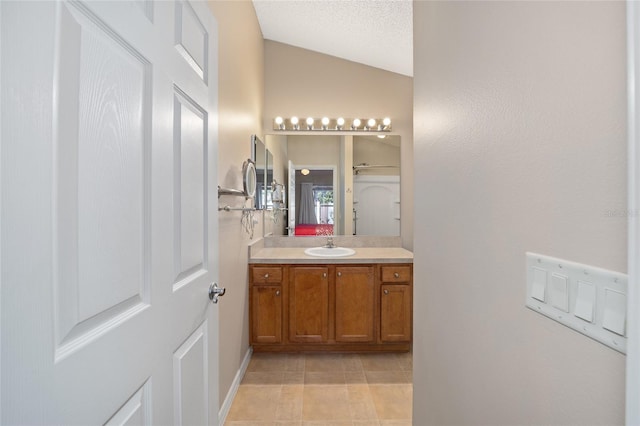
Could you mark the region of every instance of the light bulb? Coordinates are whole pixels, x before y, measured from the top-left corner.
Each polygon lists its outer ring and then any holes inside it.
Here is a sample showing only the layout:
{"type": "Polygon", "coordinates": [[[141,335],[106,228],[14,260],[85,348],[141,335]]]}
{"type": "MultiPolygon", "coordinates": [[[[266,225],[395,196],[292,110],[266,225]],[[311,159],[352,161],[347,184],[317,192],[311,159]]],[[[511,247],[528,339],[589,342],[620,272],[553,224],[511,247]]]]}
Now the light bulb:
{"type": "Polygon", "coordinates": [[[279,125],[283,124],[283,118],[279,116],[275,118],[275,122],[278,126],[279,125]]]}
{"type": "Polygon", "coordinates": [[[367,125],[369,128],[373,128],[376,124],[376,123],[375,119],[372,118],[367,121],[367,125]]]}
{"type": "Polygon", "coordinates": [[[299,120],[296,116],[292,116],[294,117],[291,117],[290,121],[293,125],[297,125],[299,121],[299,120]]]}
{"type": "Polygon", "coordinates": [[[345,122],[344,118],[341,117],[337,119],[337,124],[338,126],[342,126],[346,123],[345,122]]]}
{"type": "Polygon", "coordinates": [[[385,127],[390,125],[391,123],[391,122],[390,118],[387,117],[383,119],[383,124],[385,127]]]}
{"type": "Polygon", "coordinates": [[[321,121],[324,126],[327,126],[328,125],[330,121],[328,117],[323,117],[321,121]]]}
{"type": "Polygon", "coordinates": [[[357,129],[361,124],[361,120],[359,119],[354,119],[352,123],[352,129],[357,129]]]}

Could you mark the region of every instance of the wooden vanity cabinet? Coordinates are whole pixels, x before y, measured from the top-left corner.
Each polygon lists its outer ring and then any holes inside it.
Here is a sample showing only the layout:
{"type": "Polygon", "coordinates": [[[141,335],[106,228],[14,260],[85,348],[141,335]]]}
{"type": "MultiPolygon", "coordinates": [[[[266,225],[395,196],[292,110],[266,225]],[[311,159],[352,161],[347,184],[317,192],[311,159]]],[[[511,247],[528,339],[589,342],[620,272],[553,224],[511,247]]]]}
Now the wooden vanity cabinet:
{"type": "Polygon", "coordinates": [[[291,264],[274,265],[252,264],[250,268],[250,339],[255,351],[408,351],[411,346],[412,297],[412,264],[313,264],[309,265],[291,264]]]}
{"type": "Polygon", "coordinates": [[[337,266],[335,274],[335,342],[375,342],[374,330],[375,312],[375,278],[373,266],[337,266]]]}
{"type": "Polygon", "coordinates": [[[386,265],[380,267],[381,286],[380,287],[380,336],[381,342],[410,342],[412,337],[412,269],[410,265],[386,265]]]}
{"type": "Polygon", "coordinates": [[[277,344],[282,343],[283,299],[284,299],[282,282],[283,278],[283,267],[279,266],[260,267],[251,267],[250,274],[250,296],[249,305],[251,330],[250,328],[251,341],[258,344],[262,343],[277,344]]]}
{"type": "Polygon", "coordinates": [[[329,268],[325,266],[297,266],[290,267],[289,290],[289,313],[288,317],[289,323],[289,338],[290,342],[319,343],[327,342],[329,338],[329,326],[328,322],[329,312],[329,268]]]}

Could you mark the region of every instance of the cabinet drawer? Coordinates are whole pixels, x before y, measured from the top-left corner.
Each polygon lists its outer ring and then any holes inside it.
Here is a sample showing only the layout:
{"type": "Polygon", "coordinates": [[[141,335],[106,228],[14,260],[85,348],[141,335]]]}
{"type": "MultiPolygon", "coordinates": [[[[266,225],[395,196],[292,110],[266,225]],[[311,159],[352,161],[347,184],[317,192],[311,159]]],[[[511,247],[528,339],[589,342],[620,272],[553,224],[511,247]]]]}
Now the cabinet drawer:
{"type": "Polygon", "coordinates": [[[411,279],[411,267],[406,265],[401,266],[397,265],[391,266],[381,266],[381,282],[409,282],[411,279]]]}
{"type": "Polygon", "coordinates": [[[252,282],[254,285],[267,284],[281,283],[282,279],[282,267],[263,267],[254,266],[252,269],[252,282]]]}

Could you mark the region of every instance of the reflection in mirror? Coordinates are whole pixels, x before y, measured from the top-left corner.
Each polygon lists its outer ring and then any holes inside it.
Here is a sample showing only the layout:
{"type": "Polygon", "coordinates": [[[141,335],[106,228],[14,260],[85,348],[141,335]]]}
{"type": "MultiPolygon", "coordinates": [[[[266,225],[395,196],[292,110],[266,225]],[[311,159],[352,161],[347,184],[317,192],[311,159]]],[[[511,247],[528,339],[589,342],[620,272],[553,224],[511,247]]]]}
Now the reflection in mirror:
{"type": "Polygon", "coordinates": [[[266,145],[273,154],[274,174],[287,182],[286,227],[281,233],[276,229],[268,233],[275,235],[373,235],[400,236],[400,137],[392,135],[380,138],[376,135],[279,135],[266,135],[266,145]]]}
{"type": "Polygon", "coordinates": [[[256,135],[252,135],[251,140],[251,151],[252,155],[251,158],[255,164],[256,178],[257,182],[256,189],[256,193],[254,199],[254,206],[257,210],[261,210],[265,208],[266,196],[267,168],[266,150],[265,145],[256,135]]]}

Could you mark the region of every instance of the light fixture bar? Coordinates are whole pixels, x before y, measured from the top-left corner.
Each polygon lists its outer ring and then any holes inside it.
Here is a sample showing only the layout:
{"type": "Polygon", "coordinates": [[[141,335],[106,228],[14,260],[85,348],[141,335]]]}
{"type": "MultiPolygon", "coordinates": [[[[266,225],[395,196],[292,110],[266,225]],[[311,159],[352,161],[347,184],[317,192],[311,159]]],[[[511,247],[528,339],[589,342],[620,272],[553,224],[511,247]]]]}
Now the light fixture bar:
{"type": "Polygon", "coordinates": [[[328,131],[389,132],[391,131],[391,119],[387,117],[383,118],[346,118],[340,117],[336,118],[322,117],[310,117],[303,119],[304,127],[300,118],[293,116],[289,118],[278,116],[273,119],[273,130],[280,131],[310,131],[317,132],[328,131]]]}

